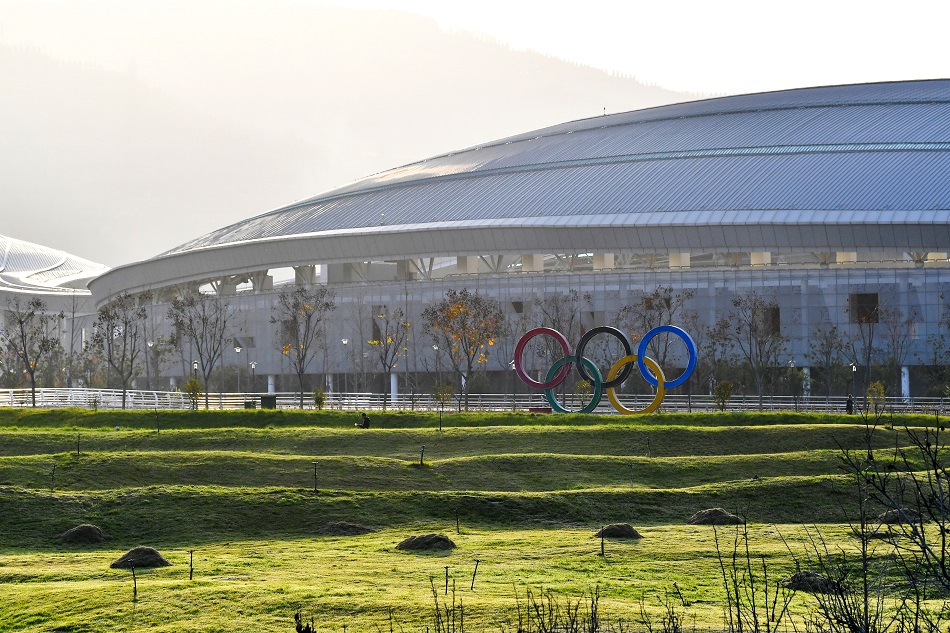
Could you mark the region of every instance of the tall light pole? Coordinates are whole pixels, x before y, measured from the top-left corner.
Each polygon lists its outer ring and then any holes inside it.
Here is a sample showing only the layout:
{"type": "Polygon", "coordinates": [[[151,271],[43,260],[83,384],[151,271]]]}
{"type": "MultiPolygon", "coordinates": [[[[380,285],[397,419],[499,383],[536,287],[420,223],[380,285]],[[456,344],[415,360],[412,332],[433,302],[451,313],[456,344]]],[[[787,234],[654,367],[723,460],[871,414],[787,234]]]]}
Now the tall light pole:
{"type": "Polygon", "coordinates": [[[147,350],[145,362],[146,366],[146,390],[151,390],[150,381],[150,368],[149,368],[151,356],[152,349],[155,344],[154,341],[147,341],[147,350]]]}
{"type": "Polygon", "coordinates": [[[798,375],[795,369],[795,363],[793,359],[788,360],[790,388],[793,398],[794,406],[796,413],[798,410],[798,393],[800,382],[796,383],[799,379],[798,375]]]}
{"type": "Polygon", "coordinates": [[[513,360],[509,362],[508,368],[510,372],[511,391],[512,403],[511,409],[513,412],[516,408],[516,403],[515,392],[516,388],[515,375],[515,361],[513,360]]]}
{"type": "Polygon", "coordinates": [[[344,369],[344,394],[348,394],[348,373],[349,365],[347,353],[347,348],[349,341],[348,337],[341,339],[341,343],[343,347],[343,356],[345,361],[346,361],[344,369]]]}
{"type": "Polygon", "coordinates": [[[439,346],[433,343],[432,348],[434,352],[437,368],[437,381],[440,386],[442,382],[441,371],[441,358],[439,354],[439,346]]]}
{"type": "Polygon", "coordinates": [[[242,347],[238,345],[235,345],[234,349],[237,356],[237,391],[241,393],[241,376],[242,364],[240,360],[240,354],[242,350],[242,347]]]}
{"type": "Polygon", "coordinates": [[[192,364],[193,370],[193,376],[196,381],[198,380],[198,361],[194,360],[192,364]]]}
{"type": "Polygon", "coordinates": [[[252,383],[251,387],[252,387],[251,391],[256,393],[256,368],[257,362],[252,360],[249,364],[251,368],[252,372],[252,383]]]}

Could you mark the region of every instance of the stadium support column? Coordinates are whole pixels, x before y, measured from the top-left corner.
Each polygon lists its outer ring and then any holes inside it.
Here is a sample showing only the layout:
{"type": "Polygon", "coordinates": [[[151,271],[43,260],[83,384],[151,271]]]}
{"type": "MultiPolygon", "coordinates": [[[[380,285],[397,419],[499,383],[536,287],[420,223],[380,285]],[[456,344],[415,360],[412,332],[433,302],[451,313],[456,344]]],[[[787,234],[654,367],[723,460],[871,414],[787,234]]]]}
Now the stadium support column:
{"type": "Polygon", "coordinates": [[[458,256],[456,259],[456,272],[459,274],[476,274],[478,271],[478,267],[479,261],[478,257],[472,256],[458,256]]]}
{"type": "Polygon", "coordinates": [[[237,284],[230,279],[226,278],[218,281],[215,287],[217,295],[232,295],[237,293],[237,284]]]}
{"type": "Polygon", "coordinates": [[[669,253],[669,268],[690,268],[690,253],[687,252],[683,253],[669,253]]]}
{"type": "Polygon", "coordinates": [[[412,266],[410,260],[396,260],[396,280],[403,281],[411,280],[414,278],[412,266]]]}
{"type": "Polygon", "coordinates": [[[909,366],[901,366],[901,393],[902,397],[905,401],[910,399],[910,383],[909,366]]]}
{"type": "Polygon", "coordinates": [[[303,266],[297,266],[293,267],[295,275],[295,284],[298,286],[313,285],[316,281],[315,266],[311,265],[307,265],[303,266]]]}
{"type": "Polygon", "coordinates": [[[272,394],[276,392],[275,383],[276,385],[276,376],[272,374],[267,376],[267,393],[272,394]]]}
{"type": "Polygon", "coordinates": [[[543,255],[537,254],[522,254],[522,272],[544,272],[544,259],[543,255]]]}
{"type": "Polygon", "coordinates": [[[267,292],[273,290],[273,277],[269,275],[267,270],[251,273],[250,278],[255,293],[267,292]]]}
{"type": "Polygon", "coordinates": [[[614,253],[593,253],[592,266],[594,271],[612,270],[614,267],[614,253]]]}

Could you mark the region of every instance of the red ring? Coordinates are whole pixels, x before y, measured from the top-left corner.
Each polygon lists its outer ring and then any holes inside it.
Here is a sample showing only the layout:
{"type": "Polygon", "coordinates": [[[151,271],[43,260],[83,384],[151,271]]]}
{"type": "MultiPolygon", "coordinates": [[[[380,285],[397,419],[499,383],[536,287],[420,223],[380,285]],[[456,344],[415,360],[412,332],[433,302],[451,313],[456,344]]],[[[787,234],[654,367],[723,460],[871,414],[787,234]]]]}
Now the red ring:
{"type": "Polygon", "coordinates": [[[528,376],[523,367],[523,353],[525,345],[534,337],[545,334],[554,338],[562,348],[564,357],[571,356],[569,343],[561,333],[551,328],[539,327],[526,332],[519,340],[515,348],[514,361],[516,372],[523,382],[536,389],[544,390],[552,388],[561,383],[568,375],[573,363],[565,363],[555,377],[550,381],[542,383],[534,380],[528,376]]]}

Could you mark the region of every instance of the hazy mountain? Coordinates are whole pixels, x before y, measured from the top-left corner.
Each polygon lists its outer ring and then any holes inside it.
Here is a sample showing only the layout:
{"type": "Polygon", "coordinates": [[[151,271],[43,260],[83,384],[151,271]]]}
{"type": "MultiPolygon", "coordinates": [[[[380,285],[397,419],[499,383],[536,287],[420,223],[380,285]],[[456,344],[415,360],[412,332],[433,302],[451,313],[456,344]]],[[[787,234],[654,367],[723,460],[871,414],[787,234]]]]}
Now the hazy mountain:
{"type": "Polygon", "coordinates": [[[447,151],[568,120],[692,98],[536,54],[519,52],[471,34],[442,31],[435,22],[403,13],[348,10],[283,1],[222,3],[201,0],[187,3],[78,2],[59,4],[6,3],[0,7],[7,45],[0,47],[0,145],[0,232],[113,265],[148,257],[214,228],[255,215],[371,173],[447,151]]]}

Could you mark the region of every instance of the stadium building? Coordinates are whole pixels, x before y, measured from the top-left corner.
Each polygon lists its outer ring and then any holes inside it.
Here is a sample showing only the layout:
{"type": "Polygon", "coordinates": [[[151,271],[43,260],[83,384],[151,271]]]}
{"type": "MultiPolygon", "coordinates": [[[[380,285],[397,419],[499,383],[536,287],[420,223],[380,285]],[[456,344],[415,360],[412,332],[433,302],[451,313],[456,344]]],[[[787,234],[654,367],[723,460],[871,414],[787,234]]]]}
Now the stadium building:
{"type": "MultiPolygon", "coordinates": [[[[22,371],[18,360],[8,344],[4,344],[16,334],[10,330],[12,317],[9,311],[16,299],[25,313],[32,298],[42,300],[48,314],[62,314],[65,318],[52,321],[63,346],[64,355],[71,356],[80,353],[95,319],[95,307],[87,286],[90,280],[106,271],[107,267],[55,249],[0,235],[0,386],[11,386],[19,381],[17,377],[22,371]]],[[[77,384],[77,378],[62,372],[55,380],[44,381],[65,384],[71,382],[77,384]]]]}
{"type": "MultiPolygon", "coordinates": [[[[369,344],[379,306],[398,306],[417,324],[424,307],[442,298],[447,289],[465,289],[496,298],[513,321],[527,327],[545,321],[538,308],[551,298],[577,292],[579,329],[611,324],[661,287],[688,297],[682,313],[699,330],[731,316],[735,298],[757,293],[772,302],[771,326],[787,340],[776,366],[811,367],[817,334],[834,331],[853,347],[869,324],[878,324],[879,356],[900,339],[896,357],[903,396],[921,395],[924,385],[917,368],[933,363],[935,337],[946,334],[950,290],[950,80],[933,80],[822,87],[709,99],[573,121],[438,156],[390,170],[198,237],[156,257],[108,270],[89,284],[99,306],[124,293],[150,293],[153,313],[163,315],[174,295],[197,290],[225,295],[236,312],[235,351],[223,361],[242,368],[254,361],[258,389],[294,389],[271,319],[278,291],[290,284],[325,284],[334,290],[337,307],[312,368],[314,387],[383,389],[369,344]]],[[[418,377],[442,374],[446,367],[420,327],[415,327],[396,370],[401,391],[418,388],[418,377]]],[[[486,389],[504,390],[517,331],[489,357],[486,389]]],[[[189,375],[186,351],[178,349],[181,363],[169,362],[160,372],[171,379],[189,375]]]]}

